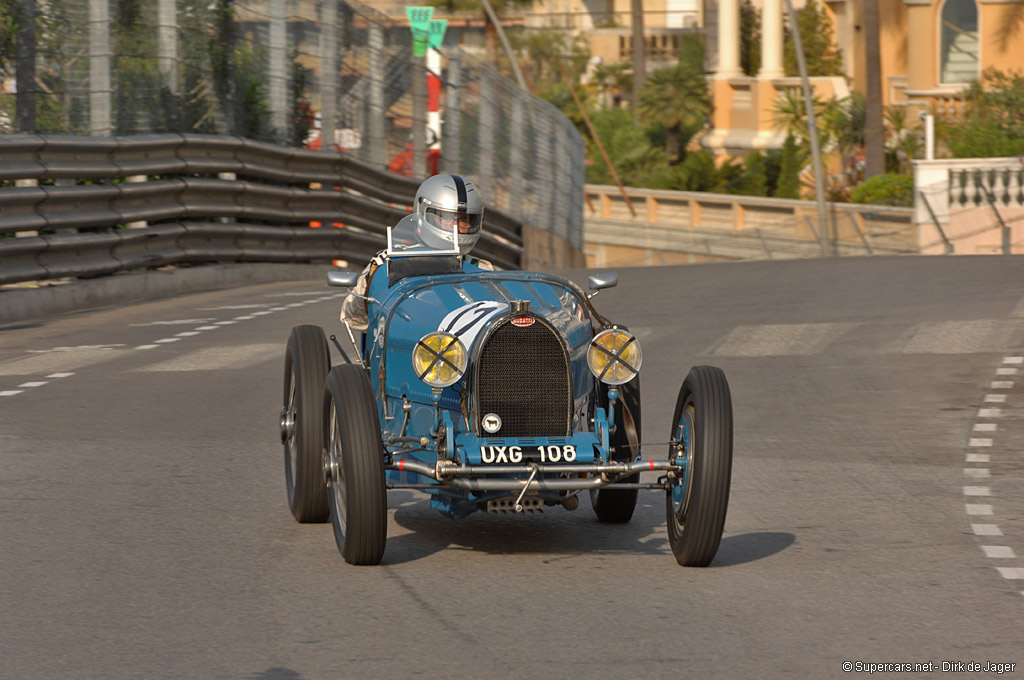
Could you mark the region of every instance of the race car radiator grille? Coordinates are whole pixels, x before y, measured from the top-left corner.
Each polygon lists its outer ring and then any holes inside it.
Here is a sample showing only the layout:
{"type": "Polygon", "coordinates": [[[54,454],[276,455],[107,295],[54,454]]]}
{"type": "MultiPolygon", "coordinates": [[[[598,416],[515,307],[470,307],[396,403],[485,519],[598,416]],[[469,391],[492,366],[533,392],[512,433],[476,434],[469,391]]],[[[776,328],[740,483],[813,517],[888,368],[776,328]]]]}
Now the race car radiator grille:
{"type": "Polygon", "coordinates": [[[569,434],[572,402],[569,361],[563,346],[555,332],[542,322],[537,321],[528,327],[519,327],[507,322],[495,329],[487,339],[480,356],[476,383],[477,413],[481,416],[494,413],[501,417],[502,427],[493,436],[513,437],[564,436],[569,434]]]}

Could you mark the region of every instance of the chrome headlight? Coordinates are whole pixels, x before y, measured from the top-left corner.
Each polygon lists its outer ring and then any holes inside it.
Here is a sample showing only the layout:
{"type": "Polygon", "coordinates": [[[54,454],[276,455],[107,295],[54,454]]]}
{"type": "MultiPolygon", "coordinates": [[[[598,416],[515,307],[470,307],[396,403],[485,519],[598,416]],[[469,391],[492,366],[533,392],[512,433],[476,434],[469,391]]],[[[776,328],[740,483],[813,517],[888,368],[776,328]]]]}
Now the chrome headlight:
{"type": "Polygon", "coordinates": [[[638,342],[634,336],[625,331],[617,329],[607,329],[594,337],[589,348],[587,357],[590,369],[599,380],[608,384],[617,385],[628,382],[639,372],[642,362],[642,354],[638,342]]]}
{"type": "Polygon", "coordinates": [[[468,364],[468,354],[462,343],[453,335],[441,332],[434,332],[423,336],[417,343],[412,355],[413,368],[418,378],[434,388],[442,388],[457,382],[465,372],[468,364]]]}

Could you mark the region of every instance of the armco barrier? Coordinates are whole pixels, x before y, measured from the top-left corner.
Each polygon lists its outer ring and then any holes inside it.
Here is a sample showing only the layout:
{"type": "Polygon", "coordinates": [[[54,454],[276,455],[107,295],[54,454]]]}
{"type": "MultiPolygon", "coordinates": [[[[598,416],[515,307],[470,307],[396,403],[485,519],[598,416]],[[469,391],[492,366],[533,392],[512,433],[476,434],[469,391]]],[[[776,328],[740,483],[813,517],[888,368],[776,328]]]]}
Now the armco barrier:
{"type": "MultiPolygon", "coordinates": [[[[0,136],[0,235],[0,242],[0,283],[94,276],[166,265],[218,262],[328,262],[335,258],[363,262],[384,244],[386,228],[408,213],[418,181],[378,170],[343,153],[292,149],[235,137],[171,134],[113,138],[26,135],[0,136]],[[344,225],[312,229],[309,222],[344,225]]],[[[523,223],[496,210],[486,209],[484,233],[474,253],[507,270],[523,267],[523,223]]]]}

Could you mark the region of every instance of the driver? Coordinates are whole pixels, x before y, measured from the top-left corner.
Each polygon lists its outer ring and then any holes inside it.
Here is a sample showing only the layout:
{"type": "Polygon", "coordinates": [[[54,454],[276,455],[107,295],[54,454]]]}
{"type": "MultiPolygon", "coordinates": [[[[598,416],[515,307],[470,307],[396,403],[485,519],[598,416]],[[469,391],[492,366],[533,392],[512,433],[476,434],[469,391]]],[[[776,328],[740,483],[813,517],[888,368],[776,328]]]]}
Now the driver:
{"type": "MultiPolygon", "coordinates": [[[[482,226],[484,205],[479,193],[472,182],[458,175],[444,174],[430,177],[421,184],[415,195],[412,214],[404,217],[400,223],[409,222],[415,227],[408,231],[414,234],[420,245],[439,250],[452,250],[453,226],[458,225],[458,248],[463,260],[483,269],[492,270],[493,266],[486,261],[467,257],[479,238],[482,226]]],[[[343,303],[340,318],[354,330],[366,331],[368,326],[366,294],[370,280],[378,268],[383,264],[385,251],[379,251],[361,273],[358,282],[343,303]]]]}

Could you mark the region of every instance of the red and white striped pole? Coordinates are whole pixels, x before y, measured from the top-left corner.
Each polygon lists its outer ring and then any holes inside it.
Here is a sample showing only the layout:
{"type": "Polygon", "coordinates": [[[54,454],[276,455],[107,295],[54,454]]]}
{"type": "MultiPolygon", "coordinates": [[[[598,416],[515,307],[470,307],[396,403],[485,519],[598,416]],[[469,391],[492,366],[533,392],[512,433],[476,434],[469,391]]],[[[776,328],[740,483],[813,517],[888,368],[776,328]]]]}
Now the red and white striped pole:
{"type": "Polygon", "coordinates": [[[439,106],[441,91],[441,55],[437,48],[429,48],[426,55],[427,87],[428,98],[427,105],[427,139],[428,143],[427,160],[427,173],[429,177],[438,174],[441,145],[441,120],[439,106]]]}

